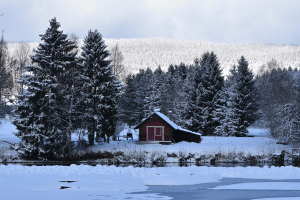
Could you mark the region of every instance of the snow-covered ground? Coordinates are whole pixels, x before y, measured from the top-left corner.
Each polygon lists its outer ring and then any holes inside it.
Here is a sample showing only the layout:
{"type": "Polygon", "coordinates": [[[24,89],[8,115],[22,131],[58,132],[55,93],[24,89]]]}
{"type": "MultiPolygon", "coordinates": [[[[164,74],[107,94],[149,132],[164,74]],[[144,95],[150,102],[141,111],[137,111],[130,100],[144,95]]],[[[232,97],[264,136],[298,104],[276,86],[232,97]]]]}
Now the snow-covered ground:
{"type": "Polygon", "coordinates": [[[10,148],[12,144],[20,142],[20,139],[13,134],[13,132],[17,132],[17,131],[16,127],[12,124],[10,119],[6,118],[4,119],[0,119],[0,161],[5,158],[11,158],[17,155],[17,152],[13,149],[10,148]]]}
{"type": "Polygon", "coordinates": [[[230,189],[239,190],[245,189],[250,190],[278,190],[287,191],[289,190],[300,191],[300,187],[299,182],[293,180],[300,179],[300,169],[295,167],[246,167],[199,167],[195,166],[185,167],[138,168],[130,167],[103,166],[99,165],[95,166],[83,165],[59,166],[37,166],[7,165],[0,165],[0,193],[1,199],[21,199],[25,200],[42,199],[123,199],[152,199],[161,197],[163,199],[171,199],[167,196],[162,197],[157,194],[129,194],[133,192],[141,192],[147,190],[147,185],[189,185],[213,182],[216,182],[224,178],[239,178],[262,179],[276,180],[275,182],[247,183],[228,185],[211,188],[212,190],[226,190],[230,189]],[[281,180],[285,180],[284,184],[281,180]]]}
{"type": "MultiPolygon", "coordinates": [[[[100,143],[97,145],[90,147],[89,149],[94,151],[98,150],[105,151],[128,151],[132,150],[141,151],[157,151],[169,153],[176,153],[180,151],[187,153],[197,153],[210,154],[238,152],[242,152],[246,153],[257,154],[272,153],[276,151],[280,151],[283,149],[288,149],[291,147],[284,145],[278,145],[274,139],[269,137],[269,133],[267,129],[255,129],[251,128],[249,131],[251,135],[255,135],[257,137],[224,137],[206,136],[202,136],[202,140],[201,143],[196,143],[182,142],[175,144],[170,145],[152,144],[148,144],[138,145],[138,130],[133,130],[133,140],[127,140],[121,137],[122,141],[111,141],[110,144],[104,143],[100,143]]],[[[119,135],[126,135],[128,129],[124,129],[124,131],[119,135]]]]}
{"type": "MultiPolygon", "coordinates": [[[[223,155],[223,158],[219,158],[219,162],[244,162],[240,158],[244,159],[250,156],[265,156],[263,160],[267,161],[273,153],[279,153],[283,150],[285,150],[291,154],[292,145],[286,145],[276,144],[275,140],[271,138],[267,129],[260,129],[250,128],[248,134],[255,137],[225,137],[203,136],[201,143],[196,143],[182,142],[170,145],[152,144],[144,144],[140,145],[138,142],[138,132],[134,131],[133,135],[134,139],[132,140],[111,141],[110,144],[104,143],[98,143],[87,150],[93,152],[102,151],[117,152],[119,151],[124,152],[125,156],[133,158],[131,161],[144,160],[149,163],[155,159],[154,156],[164,158],[166,162],[178,162],[180,157],[189,157],[189,155],[194,155],[187,162],[194,162],[198,159],[199,160],[203,155],[202,162],[209,162],[216,154],[223,155]],[[173,157],[167,155],[174,155],[173,157]]],[[[127,129],[126,129],[119,135],[124,135],[127,133],[127,129]]]]}
{"type": "MultiPolygon", "coordinates": [[[[255,137],[225,137],[203,136],[201,143],[194,143],[182,142],[170,145],[152,144],[144,144],[142,145],[138,143],[138,130],[132,130],[133,136],[133,140],[122,137],[127,134],[128,128],[127,126],[120,134],[120,141],[112,141],[108,144],[103,142],[97,143],[93,146],[81,151],[82,155],[86,152],[102,152],[106,151],[113,152],[124,152],[124,158],[120,161],[133,161],[142,160],[147,163],[151,163],[156,159],[168,162],[178,162],[180,157],[186,158],[191,154],[193,154],[193,158],[189,159],[188,162],[193,162],[198,159],[200,159],[203,155],[206,157],[204,161],[209,161],[214,155],[219,154],[227,157],[229,156],[231,160],[220,160],[229,162],[227,161],[243,162],[236,155],[242,155],[242,157],[253,156],[268,156],[274,153],[280,153],[283,149],[290,153],[293,145],[284,145],[276,144],[275,140],[269,136],[270,132],[266,129],[260,129],[250,128],[248,134],[255,137]],[[167,156],[169,155],[177,155],[175,156],[167,156]]],[[[12,133],[17,132],[16,128],[9,119],[2,119],[0,126],[0,155],[10,158],[14,157],[18,153],[14,150],[9,148],[10,144],[17,143],[21,140],[12,133]]],[[[73,133],[73,140],[78,140],[78,136],[73,133]]]]}
{"type": "Polygon", "coordinates": [[[17,132],[15,125],[14,126],[9,118],[4,118],[6,119],[0,119],[0,141],[6,141],[10,143],[16,143],[20,142],[20,139],[13,134],[13,132],[17,132]]]}

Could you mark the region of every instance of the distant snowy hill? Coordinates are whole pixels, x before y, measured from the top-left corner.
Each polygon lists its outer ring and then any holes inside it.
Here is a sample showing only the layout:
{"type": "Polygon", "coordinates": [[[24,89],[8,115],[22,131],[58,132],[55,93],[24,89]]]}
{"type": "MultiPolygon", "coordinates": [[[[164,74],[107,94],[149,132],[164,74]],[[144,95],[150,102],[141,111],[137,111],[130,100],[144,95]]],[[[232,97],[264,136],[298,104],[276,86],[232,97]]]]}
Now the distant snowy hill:
{"type": "MultiPolygon", "coordinates": [[[[258,44],[228,44],[197,41],[180,40],[156,38],[152,38],[148,39],[105,39],[105,42],[109,49],[118,44],[121,51],[124,57],[124,63],[129,73],[137,73],[141,69],[145,69],[149,67],[153,69],[160,65],[165,72],[170,64],[179,64],[182,62],[188,64],[192,64],[195,57],[200,57],[205,52],[210,51],[214,51],[217,55],[223,70],[224,75],[228,74],[228,71],[230,67],[237,63],[237,60],[243,55],[249,63],[250,68],[256,73],[259,67],[273,59],[277,60],[278,63],[285,67],[300,68],[300,46],[292,45],[280,45],[258,44]]],[[[11,42],[8,46],[11,53],[15,51],[17,44],[11,42]]],[[[33,48],[37,47],[38,43],[29,43],[32,49],[33,48]]],[[[80,47],[84,41],[80,40],[79,45],[80,47]]]]}

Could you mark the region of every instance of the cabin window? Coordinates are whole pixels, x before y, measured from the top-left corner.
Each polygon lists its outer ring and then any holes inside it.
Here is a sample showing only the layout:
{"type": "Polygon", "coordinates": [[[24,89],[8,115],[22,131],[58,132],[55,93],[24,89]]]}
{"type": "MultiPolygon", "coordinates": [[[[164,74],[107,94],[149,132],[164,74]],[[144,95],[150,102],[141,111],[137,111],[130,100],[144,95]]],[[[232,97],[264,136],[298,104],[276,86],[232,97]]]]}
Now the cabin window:
{"type": "Polygon", "coordinates": [[[155,127],[155,136],[161,136],[162,134],[162,129],[164,128],[160,127],[155,127]]]}

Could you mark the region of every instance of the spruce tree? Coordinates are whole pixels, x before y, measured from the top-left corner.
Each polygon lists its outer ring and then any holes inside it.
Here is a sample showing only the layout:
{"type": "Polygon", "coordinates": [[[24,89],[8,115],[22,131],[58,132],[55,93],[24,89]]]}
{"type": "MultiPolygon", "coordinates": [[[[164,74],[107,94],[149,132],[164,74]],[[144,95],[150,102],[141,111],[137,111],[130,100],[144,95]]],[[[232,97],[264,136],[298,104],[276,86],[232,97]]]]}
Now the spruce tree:
{"type": "Polygon", "coordinates": [[[85,112],[87,115],[88,133],[89,145],[94,145],[95,134],[100,135],[105,139],[113,135],[115,130],[117,121],[116,117],[117,111],[117,106],[116,99],[119,92],[120,83],[115,80],[116,78],[113,74],[113,70],[110,64],[112,62],[107,58],[110,54],[108,50],[105,50],[107,46],[105,44],[100,33],[97,30],[93,31],[90,30],[87,36],[84,40],[81,57],[82,64],[81,65],[81,75],[86,82],[82,85],[82,92],[85,97],[83,103],[85,112]]]}
{"type": "Polygon", "coordinates": [[[153,108],[150,107],[150,103],[151,101],[150,97],[153,89],[153,80],[154,82],[153,75],[153,71],[149,68],[147,68],[147,69],[144,76],[143,81],[143,86],[140,91],[140,92],[144,92],[145,95],[143,101],[143,113],[144,113],[143,117],[145,118],[151,115],[153,111],[153,108]]]}
{"type": "Polygon", "coordinates": [[[153,77],[152,75],[152,80],[148,86],[148,90],[147,95],[145,99],[146,109],[147,107],[147,113],[150,114],[156,109],[160,109],[162,113],[166,114],[168,113],[167,104],[167,94],[165,82],[165,74],[161,69],[159,66],[154,72],[153,77]]]}
{"type": "Polygon", "coordinates": [[[209,53],[208,52],[202,55],[200,62],[198,61],[196,62],[201,64],[195,67],[195,75],[190,86],[189,93],[188,103],[185,109],[186,127],[191,130],[197,132],[202,131],[203,135],[213,135],[216,127],[220,124],[219,119],[214,117],[215,115],[216,109],[218,109],[218,95],[221,91],[223,87],[224,83],[224,79],[222,75],[219,63],[216,56],[213,52],[209,53]]]}
{"type": "Polygon", "coordinates": [[[150,77],[149,73],[152,74],[152,71],[149,69],[147,69],[146,73],[145,70],[140,70],[140,71],[135,77],[134,83],[135,85],[136,93],[135,100],[136,98],[135,104],[136,102],[137,121],[137,123],[141,122],[144,117],[144,100],[146,96],[147,88],[147,84],[148,84],[147,80],[151,77],[147,78],[147,73],[150,77]]]}
{"type": "Polygon", "coordinates": [[[182,125],[188,129],[197,132],[201,131],[202,128],[200,123],[201,117],[201,110],[198,105],[198,97],[199,91],[197,90],[202,88],[199,88],[196,82],[197,79],[201,79],[201,75],[200,66],[198,65],[196,66],[195,67],[195,74],[193,75],[190,74],[186,80],[186,81],[183,86],[184,90],[184,95],[186,102],[184,105],[177,105],[183,107],[183,112],[181,112],[182,117],[179,119],[179,124],[182,125]]]}
{"type": "Polygon", "coordinates": [[[238,134],[237,130],[239,125],[240,117],[240,116],[237,111],[237,92],[236,88],[237,84],[236,82],[237,78],[237,71],[235,66],[230,70],[230,74],[225,82],[224,81],[224,86],[222,90],[218,96],[219,104],[219,106],[215,113],[217,118],[219,119],[220,125],[216,127],[215,132],[214,134],[218,136],[237,136],[238,134]]]}
{"type": "Polygon", "coordinates": [[[248,63],[243,56],[242,56],[240,60],[238,62],[238,67],[237,65],[238,70],[236,83],[237,97],[237,101],[236,105],[237,107],[237,111],[240,116],[239,126],[237,132],[238,130],[238,135],[236,136],[244,136],[248,132],[246,128],[253,122],[257,119],[256,111],[258,110],[258,92],[256,87],[255,84],[254,76],[252,72],[248,67],[248,63]]]}
{"type": "Polygon", "coordinates": [[[126,79],[126,86],[124,91],[120,99],[120,114],[122,121],[126,122],[131,128],[131,125],[137,122],[138,122],[139,115],[138,114],[138,105],[139,107],[137,100],[138,100],[136,84],[135,85],[136,77],[137,76],[129,74],[126,79]]]}
{"type": "Polygon", "coordinates": [[[166,74],[165,81],[165,87],[166,89],[165,94],[166,98],[165,102],[166,110],[168,110],[168,113],[166,113],[169,118],[176,123],[178,123],[180,118],[179,115],[181,114],[179,114],[181,110],[179,104],[180,106],[181,96],[182,84],[184,80],[180,79],[178,71],[176,66],[176,68],[172,65],[170,65],[166,74]]]}
{"type": "MultiPolygon", "coordinates": [[[[174,73],[173,80],[174,86],[170,86],[174,89],[170,91],[172,91],[173,109],[173,118],[174,122],[175,122],[181,126],[185,126],[186,122],[185,115],[186,107],[190,99],[189,93],[195,89],[192,87],[194,83],[194,76],[197,75],[196,71],[195,66],[190,66],[188,69],[186,78],[184,79],[180,78],[179,74],[178,73],[177,67],[175,67],[175,71],[174,73]]],[[[191,99],[193,99],[192,95],[191,99]]]]}
{"type": "Polygon", "coordinates": [[[46,159],[63,159],[70,156],[70,134],[66,131],[69,127],[68,115],[66,111],[70,101],[69,97],[71,85],[69,77],[72,66],[71,62],[75,62],[76,52],[72,51],[78,47],[71,41],[67,39],[67,35],[59,30],[60,24],[54,18],[50,20],[50,27],[46,30],[45,34],[40,35],[42,41],[34,52],[35,54],[30,57],[34,66],[26,66],[27,72],[21,79],[28,90],[19,96],[15,111],[16,115],[14,122],[18,130],[17,136],[21,138],[21,148],[22,152],[25,157],[46,159]]]}

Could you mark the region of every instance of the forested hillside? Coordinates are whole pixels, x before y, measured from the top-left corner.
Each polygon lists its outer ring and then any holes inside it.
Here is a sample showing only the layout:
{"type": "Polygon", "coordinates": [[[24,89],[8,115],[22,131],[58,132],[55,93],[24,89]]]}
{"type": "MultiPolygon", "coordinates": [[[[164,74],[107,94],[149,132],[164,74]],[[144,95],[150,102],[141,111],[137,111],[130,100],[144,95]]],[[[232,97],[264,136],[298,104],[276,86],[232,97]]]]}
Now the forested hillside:
{"type": "MultiPolygon", "coordinates": [[[[195,57],[200,57],[203,53],[212,51],[219,56],[218,57],[224,75],[228,75],[230,67],[237,63],[237,60],[243,55],[249,63],[249,68],[253,70],[255,75],[258,71],[259,67],[274,59],[282,66],[295,68],[296,67],[300,67],[300,46],[288,45],[255,44],[227,44],[198,41],[179,40],[156,38],[150,38],[148,39],[104,39],[110,51],[117,43],[124,57],[124,66],[127,68],[126,73],[138,73],[139,69],[147,69],[148,67],[154,70],[160,65],[163,71],[167,71],[169,65],[174,64],[172,65],[183,63],[188,64],[193,64],[195,57]]],[[[17,43],[11,43],[7,45],[10,52],[12,55],[18,45],[17,43]]],[[[32,49],[37,47],[38,43],[29,43],[31,48],[32,49]]],[[[84,40],[79,40],[77,45],[82,46],[84,40]]]]}

